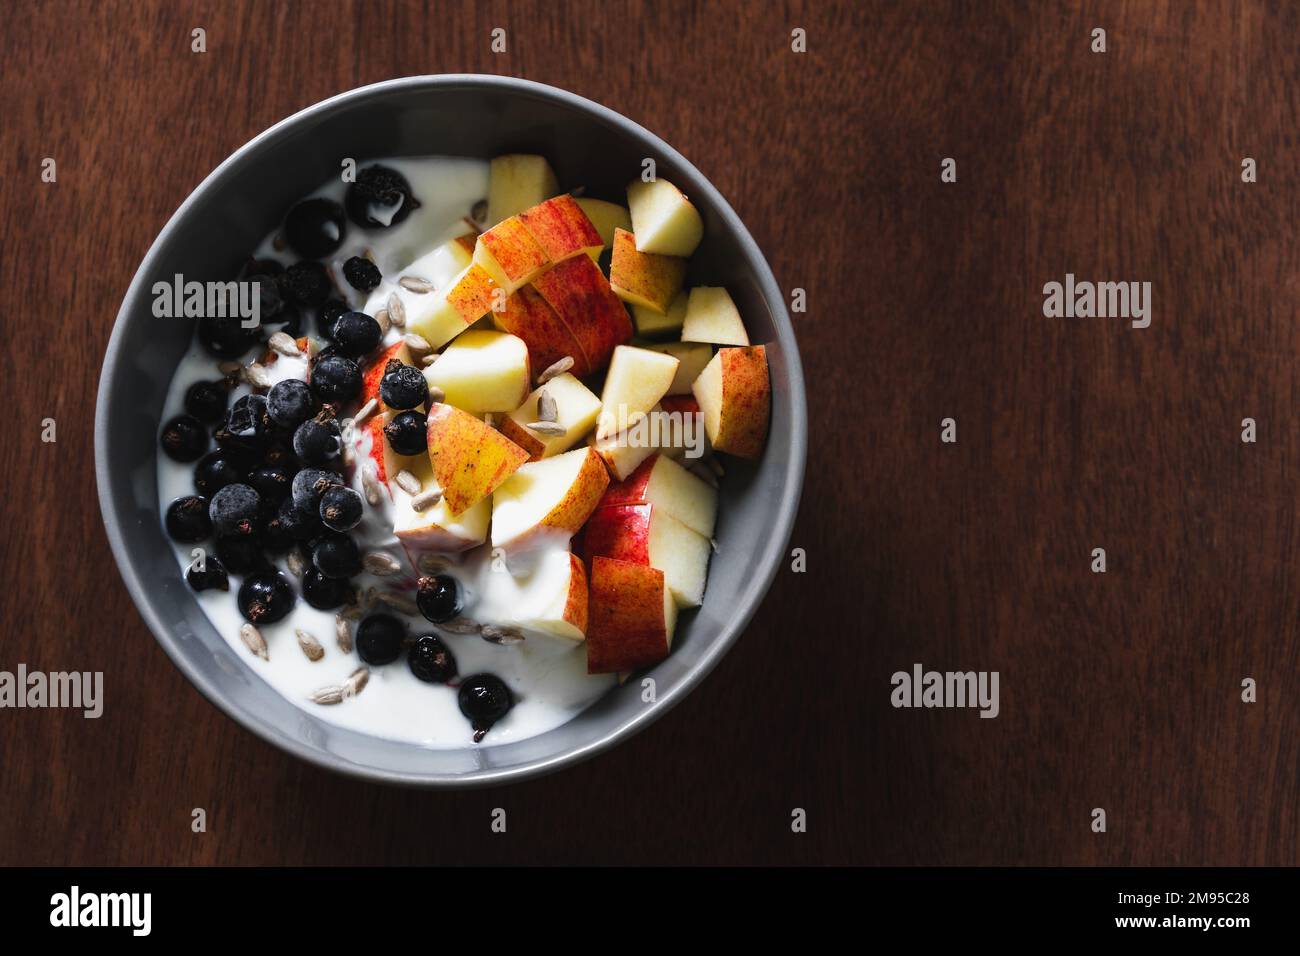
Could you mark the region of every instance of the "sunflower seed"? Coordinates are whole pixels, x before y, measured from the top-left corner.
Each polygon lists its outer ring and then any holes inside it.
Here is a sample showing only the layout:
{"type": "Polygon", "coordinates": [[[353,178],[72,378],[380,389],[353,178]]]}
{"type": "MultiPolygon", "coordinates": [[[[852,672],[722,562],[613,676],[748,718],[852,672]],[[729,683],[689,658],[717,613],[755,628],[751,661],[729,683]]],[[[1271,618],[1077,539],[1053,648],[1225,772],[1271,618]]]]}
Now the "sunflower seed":
{"type": "Polygon", "coordinates": [[[574,357],[566,355],[545,369],[538,378],[538,385],[543,385],[559,375],[563,374],[573,368],[574,364],[574,357]]]}
{"type": "Polygon", "coordinates": [[[350,625],[347,619],[341,613],[336,615],[335,624],[336,641],[340,650],[345,653],[350,653],[353,648],[353,640],[350,625]]]}
{"type": "Polygon", "coordinates": [[[401,572],[401,564],[388,553],[380,551],[372,551],[365,554],[363,558],[363,566],[366,571],[377,576],[390,576],[401,572]]]}
{"type": "Polygon", "coordinates": [[[377,470],[373,462],[368,461],[362,467],[362,481],[367,501],[373,507],[378,507],[382,499],[382,490],[377,475],[377,470]]]}
{"type": "Polygon", "coordinates": [[[372,397],[365,402],[357,412],[352,420],[354,425],[362,422],[372,414],[378,407],[378,403],[376,399],[372,397]]]}
{"type": "Polygon", "coordinates": [[[422,490],[422,482],[410,472],[406,470],[400,470],[395,479],[398,486],[410,495],[418,495],[422,490]]]}
{"type": "MultiPolygon", "coordinates": [[[[442,403],[445,399],[445,392],[441,387],[435,386],[429,386],[428,391],[429,400],[430,404],[442,403]]],[[[435,359],[439,356],[435,355],[430,357],[435,359]]]]}
{"type": "Polygon", "coordinates": [[[461,616],[440,624],[438,626],[454,634],[475,634],[480,632],[481,625],[465,617],[461,616]]]}
{"type": "Polygon", "coordinates": [[[436,352],[428,355],[423,356],[420,360],[421,365],[428,367],[433,365],[440,356],[436,352]]]}
{"type": "Polygon", "coordinates": [[[273,248],[277,251],[283,251],[288,245],[287,239],[283,233],[277,233],[274,237],[272,242],[273,248]]]}
{"type": "Polygon", "coordinates": [[[401,299],[397,293],[393,291],[388,298],[386,305],[390,322],[399,328],[405,328],[406,324],[406,314],[404,305],[401,299]]]}
{"type": "Polygon", "coordinates": [[[526,424],[525,427],[534,432],[540,435],[551,436],[561,436],[566,434],[566,429],[562,426],[554,422],[548,421],[539,421],[526,424]]]}
{"type": "Polygon", "coordinates": [[[346,605],[338,614],[338,617],[344,621],[357,621],[364,617],[366,610],[358,604],[346,605]]]}
{"type": "Polygon", "coordinates": [[[722,478],[725,474],[725,469],[721,462],[715,457],[710,457],[705,460],[707,465],[717,477],[722,478]]]}
{"type": "Polygon", "coordinates": [[[264,366],[255,362],[246,367],[243,372],[243,377],[246,382],[255,389],[270,389],[272,382],[269,373],[264,366]]]}
{"type": "Polygon", "coordinates": [[[345,444],[350,444],[354,442],[356,438],[356,419],[350,417],[340,420],[338,423],[340,431],[340,439],[345,444]]]}
{"type": "Polygon", "coordinates": [[[342,703],[344,699],[344,687],[340,685],[331,685],[314,690],[308,697],[314,703],[321,705],[334,705],[342,703]]]}
{"type": "Polygon", "coordinates": [[[403,341],[409,350],[413,352],[428,352],[432,350],[430,343],[423,337],[414,333],[408,333],[403,336],[403,341]]]}
{"type": "Polygon", "coordinates": [[[490,643],[501,645],[510,645],[519,643],[525,640],[524,634],[516,628],[493,625],[484,625],[480,630],[480,636],[490,643]]]}
{"type": "Polygon", "coordinates": [[[296,547],[288,553],[286,560],[286,565],[289,571],[294,575],[299,578],[303,576],[306,570],[306,564],[301,554],[296,547]]]}
{"type": "Polygon", "coordinates": [[[341,458],[343,464],[345,468],[352,468],[355,464],[355,454],[351,446],[346,446],[342,449],[341,458]]]}
{"type": "Polygon", "coordinates": [[[538,419],[545,422],[558,422],[558,408],[556,400],[548,393],[544,391],[539,394],[538,401],[538,419]]]}
{"type": "Polygon", "coordinates": [[[272,350],[287,357],[297,357],[301,355],[301,351],[293,337],[282,331],[278,331],[270,336],[268,344],[272,350]]]}
{"type": "Polygon", "coordinates": [[[310,661],[319,661],[324,655],[324,648],[314,636],[300,628],[295,628],[295,634],[299,646],[310,661]]]}
{"type": "Polygon", "coordinates": [[[383,591],[378,594],[379,601],[390,608],[408,616],[417,616],[420,612],[415,602],[409,598],[392,592],[383,591]]]}
{"type": "Polygon", "coordinates": [[[352,673],[345,681],[342,688],[344,696],[348,698],[357,696],[364,688],[368,683],[370,673],[368,667],[362,666],[352,673]]]}
{"type": "Polygon", "coordinates": [[[403,288],[415,294],[425,294],[434,291],[434,285],[428,280],[424,278],[415,276],[402,276],[399,280],[399,284],[403,288]]]}
{"type": "Polygon", "coordinates": [[[367,612],[374,609],[378,599],[378,589],[373,586],[369,586],[362,594],[358,603],[367,612]]]}
{"type": "Polygon", "coordinates": [[[243,367],[238,361],[223,361],[218,363],[217,367],[223,376],[239,375],[242,371],[243,367]]]}
{"type": "Polygon", "coordinates": [[[269,656],[266,642],[259,629],[250,623],[246,623],[241,626],[239,633],[241,640],[252,653],[264,660],[269,660],[269,656]]]}
{"type": "Polygon", "coordinates": [[[488,202],[485,198],[474,203],[471,209],[470,217],[476,224],[485,223],[488,211],[488,202]]]}
{"type": "Polygon", "coordinates": [[[421,513],[437,504],[442,499],[442,492],[437,489],[433,490],[422,492],[413,497],[411,501],[411,506],[413,510],[421,513]]]}
{"type": "Polygon", "coordinates": [[[381,334],[386,334],[390,327],[390,321],[388,309],[381,309],[376,312],[374,318],[379,325],[381,330],[381,334]]]}
{"type": "Polygon", "coordinates": [[[420,555],[417,561],[417,566],[422,573],[429,574],[435,574],[444,570],[448,567],[447,562],[442,558],[430,553],[426,553],[420,555]]]}

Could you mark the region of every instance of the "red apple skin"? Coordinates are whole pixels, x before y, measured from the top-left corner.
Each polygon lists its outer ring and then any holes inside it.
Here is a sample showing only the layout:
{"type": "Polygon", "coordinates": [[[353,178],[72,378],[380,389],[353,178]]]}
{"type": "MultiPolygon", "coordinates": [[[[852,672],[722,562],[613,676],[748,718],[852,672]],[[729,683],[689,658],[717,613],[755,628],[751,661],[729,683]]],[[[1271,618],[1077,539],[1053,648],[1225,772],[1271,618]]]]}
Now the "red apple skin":
{"type": "Polygon", "coordinates": [[[639,465],[624,481],[610,483],[598,507],[598,511],[607,507],[631,505],[649,505],[645,497],[646,488],[659,455],[655,452],[639,465]]]}
{"type": "Polygon", "coordinates": [[[568,327],[539,293],[531,286],[524,286],[506,299],[504,312],[493,313],[494,323],[498,329],[514,335],[523,340],[528,348],[530,365],[535,374],[539,374],[564,357],[571,356],[574,360],[573,375],[578,378],[585,378],[591,371],[585,352],[568,327]]]}
{"type": "Polygon", "coordinates": [[[648,551],[652,505],[647,504],[619,504],[599,506],[584,527],[582,555],[590,567],[594,557],[608,557],[648,566],[650,559],[648,551]]]}
{"type": "Polygon", "coordinates": [[[551,261],[559,262],[570,256],[583,253],[587,247],[603,247],[603,241],[594,226],[571,195],[563,194],[547,200],[519,214],[520,219],[551,261]]]}
{"type": "Polygon", "coordinates": [[[362,428],[369,434],[371,442],[370,447],[370,457],[376,467],[378,480],[382,486],[388,481],[385,456],[385,446],[384,421],[382,415],[374,413],[363,423],[362,428]]]}
{"type": "Polygon", "coordinates": [[[532,286],[563,321],[586,355],[589,374],[601,371],[608,365],[615,347],[630,340],[633,331],[630,317],[621,300],[614,294],[599,267],[588,256],[580,255],[561,262],[536,278],[532,286]]]}
{"type": "Polygon", "coordinates": [[[669,645],[664,618],[664,577],[662,572],[650,567],[616,559],[597,557],[592,562],[589,580],[589,615],[586,641],[589,673],[613,673],[636,670],[659,662],[668,656],[669,645]]]}
{"type": "Polygon", "coordinates": [[[368,366],[363,374],[363,383],[360,400],[363,406],[371,397],[382,404],[380,397],[380,383],[384,374],[385,367],[390,360],[398,358],[406,347],[404,342],[400,341],[386,349],[368,366]]]}
{"type": "Polygon", "coordinates": [[[684,415],[693,414],[700,414],[701,410],[698,402],[692,395],[674,395],[661,398],[659,404],[662,410],[666,412],[679,412],[684,415]]]}

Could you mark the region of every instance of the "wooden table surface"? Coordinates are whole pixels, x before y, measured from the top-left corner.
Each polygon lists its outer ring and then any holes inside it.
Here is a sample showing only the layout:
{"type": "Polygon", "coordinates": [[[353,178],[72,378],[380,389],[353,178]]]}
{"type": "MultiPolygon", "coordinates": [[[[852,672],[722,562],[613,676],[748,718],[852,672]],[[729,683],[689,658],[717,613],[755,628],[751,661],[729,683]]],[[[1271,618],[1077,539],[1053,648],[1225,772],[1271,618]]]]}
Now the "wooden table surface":
{"type": "Polygon", "coordinates": [[[5,439],[1,444],[0,669],[103,670],[107,711],[97,722],[66,711],[0,710],[0,863],[443,863],[1294,864],[1300,862],[1297,461],[1298,249],[1296,6],[1246,3],[637,3],[274,3],[22,3],[6,14],[0,79],[5,439]],[[336,777],[287,757],[227,720],[181,677],[143,626],[111,561],[93,487],[92,417],[100,360],[129,279],[164,222],[212,167],[267,125],[338,91],[394,76],[429,72],[500,72],[562,86],[621,112],[671,141],[721,189],[753,233],[784,289],[807,289],[808,313],[795,316],[809,392],[811,454],[793,545],[807,549],[807,572],[782,571],[751,627],[706,683],[658,724],[607,754],[551,777],[503,789],[441,794],[388,789],[336,777]],[[1001,714],[891,708],[891,674],[919,662],[929,669],[999,671],[1001,714]],[[1140,330],[1119,319],[1044,318],[1042,285],[1065,277],[1152,282],[1152,325],[1140,330]],[[495,26],[507,28],[508,53],[489,50],[495,26]],[[40,182],[42,158],[57,159],[57,183],[40,182]],[[190,53],[192,28],[206,29],[208,52],[190,53]],[[957,443],[940,442],[940,420],[956,419],[957,443]],[[957,160],[957,183],[940,182],[942,158],[957,160]],[[1107,29],[1107,52],[1090,52],[1092,28],[1107,29]],[[194,807],[208,811],[207,833],[190,832],[194,807]],[[43,418],[57,419],[57,442],[39,441],[43,418]],[[505,836],[488,826],[495,807],[509,813],[505,836]],[[807,53],[790,51],[793,28],[807,30],[807,53]],[[791,832],[792,809],[807,811],[807,833],[791,832]],[[1242,183],[1243,158],[1256,159],[1258,182],[1242,183]],[[1242,679],[1257,681],[1258,702],[1241,701],[1242,679]],[[1257,420],[1258,442],[1240,440],[1245,417],[1257,420]],[[1107,832],[1092,832],[1093,808],[1106,809],[1107,832]],[[1097,547],[1107,552],[1106,574],[1089,570],[1097,547]]]}

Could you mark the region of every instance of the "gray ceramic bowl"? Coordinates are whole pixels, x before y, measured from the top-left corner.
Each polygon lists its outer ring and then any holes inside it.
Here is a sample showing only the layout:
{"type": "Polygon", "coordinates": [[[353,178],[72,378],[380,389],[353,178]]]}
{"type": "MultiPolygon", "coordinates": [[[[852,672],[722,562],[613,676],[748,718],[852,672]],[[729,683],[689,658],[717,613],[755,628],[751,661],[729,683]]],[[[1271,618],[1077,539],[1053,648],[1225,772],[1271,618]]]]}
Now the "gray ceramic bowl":
{"type": "Polygon", "coordinates": [[[751,620],[781,561],[799,502],[806,451],[805,391],[795,341],[781,293],[759,249],[728,203],[688,161],[655,135],[610,110],[562,90],[512,78],[473,74],[402,78],[346,92],[302,111],[257,136],[218,167],[180,206],[144,258],[121,307],[106,353],[97,402],[95,445],[99,498],[110,543],[129,592],[163,649],[200,692],[246,728],[290,753],[326,768],[377,781],[422,786],[494,785],[546,773],[591,756],[645,727],[684,697],[713,667],[751,620]],[[323,722],[280,696],[232,651],[199,609],[181,575],[159,520],[155,472],[160,415],[169,380],[191,337],[190,324],[152,318],[150,288],[157,279],[226,280],[292,203],[338,172],[340,157],[452,154],[486,158],[513,150],[548,155],[562,184],[585,184],[589,196],[619,200],[645,157],[655,157],[659,174],[680,186],[701,210],[706,237],[692,260],[690,282],[726,286],[737,301],[753,341],[768,344],[773,403],[770,439],[761,462],[729,464],[718,527],[719,555],[712,561],[703,608],[683,616],[670,657],[653,670],[658,700],[642,704],[638,682],[616,689],[567,724],[530,740],[440,752],[356,733],[323,722]]]}

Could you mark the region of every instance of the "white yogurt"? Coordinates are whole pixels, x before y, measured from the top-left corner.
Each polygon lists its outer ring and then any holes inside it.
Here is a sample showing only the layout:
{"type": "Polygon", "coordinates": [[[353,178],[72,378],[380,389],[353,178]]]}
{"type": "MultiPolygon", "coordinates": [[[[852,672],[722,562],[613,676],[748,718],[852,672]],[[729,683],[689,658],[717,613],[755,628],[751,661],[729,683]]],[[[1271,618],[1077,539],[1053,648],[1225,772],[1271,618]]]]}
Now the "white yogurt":
{"type": "MultiPolygon", "coordinates": [[[[313,704],[307,698],[317,688],[340,683],[362,664],[355,650],[344,654],[335,641],[335,611],[315,610],[298,595],[293,612],[281,622],[260,627],[269,647],[268,662],[251,655],[238,636],[243,621],[234,599],[243,577],[231,574],[231,591],[205,591],[195,596],[216,629],[244,661],[284,697],[323,720],[367,734],[438,748],[473,746],[470,723],[459,711],[456,688],[420,682],[409,670],[404,652],[393,664],[371,667],[370,681],[361,694],[333,707],[313,704]],[[300,628],[315,636],[326,649],[320,661],[311,662],[298,646],[294,631],[300,628]]],[[[529,738],[565,723],[616,684],[614,675],[587,675],[584,645],[530,630],[524,642],[504,646],[487,643],[479,637],[438,632],[455,657],[460,677],[487,671],[503,679],[515,696],[515,706],[486,736],[480,747],[529,738]]],[[[345,242],[329,264],[341,280],[343,261],[368,250],[385,277],[383,285],[370,294],[371,301],[385,299],[405,271],[442,285],[452,276],[433,250],[468,230],[463,218],[488,191],[488,163],[475,160],[433,157],[379,160],[405,175],[422,206],[391,231],[365,232],[351,225],[345,242]]],[[[535,563],[505,571],[486,544],[457,558],[450,572],[464,583],[466,616],[481,622],[511,623],[530,612],[538,577],[556,563],[539,554],[535,563]]],[[[360,591],[372,586],[414,599],[417,575],[392,530],[393,503],[385,500],[377,509],[367,505],[362,523],[350,533],[363,552],[382,549],[397,559],[404,568],[401,576],[377,577],[362,573],[353,580],[360,591]]],[[[163,421],[183,412],[184,393],[195,381],[218,379],[217,361],[194,342],[177,369],[166,400],[163,421]]],[[[193,493],[193,464],[182,464],[158,454],[159,513],[178,497],[193,493]]],[[[280,356],[269,367],[273,381],[306,377],[306,359],[280,356]]],[[[277,252],[269,235],[255,256],[292,264],[293,254],[277,252]]],[[[173,545],[182,572],[191,564],[193,548],[211,548],[211,541],[196,545],[173,545]]],[[[311,195],[342,200],[346,186],[336,180],[311,195]]],[[[437,632],[422,616],[405,618],[412,634],[437,632]]],[[[339,281],[352,308],[361,308],[367,299],[339,281]]],[[[362,437],[356,459],[365,462],[369,439],[362,437]]],[[[362,493],[359,466],[350,477],[352,487],[362,493]]],[[[551,552],[567,550],[568,541],[549,542],[551,552]]],[[[398,503],[407,495],[390,482],[390,492],[398,503]]],[[[385,342],[396,342],[401,330],[389,329],[385,342]]],[[[282,558],[276,563],[298,589],[282,558]]],[[[249,391],[242,386],[231,394],[230,402],[249,391]]],[[[403,616],[382,606],[376,610],[403,616]]]]}

